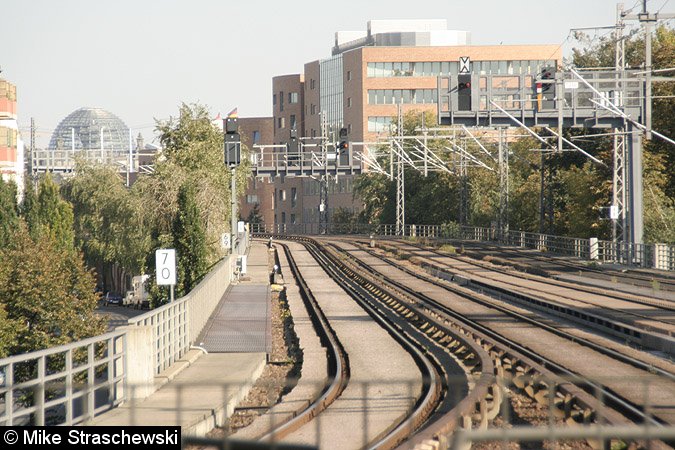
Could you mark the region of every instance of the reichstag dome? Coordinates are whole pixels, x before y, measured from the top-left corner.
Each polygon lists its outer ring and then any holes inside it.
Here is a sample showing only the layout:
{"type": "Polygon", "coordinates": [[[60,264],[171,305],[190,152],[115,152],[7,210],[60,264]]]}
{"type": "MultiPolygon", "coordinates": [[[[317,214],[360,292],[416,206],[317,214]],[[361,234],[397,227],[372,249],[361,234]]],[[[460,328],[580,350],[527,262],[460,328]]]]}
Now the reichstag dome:
{"type": "Polygon", "coordinates": [[[73,149],[73,136],[74,138],[74,150],[82,152],[87,159],[94,158],[98,159],[102,157],[106,160],[128,153],[130,144],[129,135],[130,131],[123,121],[113,114],[100,108],[80,108],[70,114],[59,123],[51,138],[49,145],[49,150],[59,150],[68,151],[73,149]]]}

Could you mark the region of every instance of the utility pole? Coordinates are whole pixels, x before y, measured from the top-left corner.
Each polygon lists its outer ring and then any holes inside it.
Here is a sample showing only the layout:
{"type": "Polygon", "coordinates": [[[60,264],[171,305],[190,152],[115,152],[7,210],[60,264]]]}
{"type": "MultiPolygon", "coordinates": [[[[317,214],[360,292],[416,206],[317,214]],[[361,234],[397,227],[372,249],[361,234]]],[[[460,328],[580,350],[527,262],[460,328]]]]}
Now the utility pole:
{"type": "MultiPolygon", "coordinates": [[[[642,184],[643,180],[642,173],[642,137],[636,133],[636,127],[631,124],[627,129],[630,134],[629,144],[626,159],[628,163],[626,173],[627,177],[629,214],[628,226],[629,230],[628,236],[631,244],[642,244],[643,236],[643,193],[642,184]]],[[[653,26],[659,19],[670,19],[675,18],[675,14],[652,14],[647,11],[647,0],[642,0],[642,11],[636,15],[622,14],[624,20],[637,20],[643,25],[645,34],[645,76],[644,99],[644,122],[645,130],[644,139],[650,140],[652,133],[652,62],[651,45],[653,26]]]]}
{"type": "MultiPolygon", "coordinates": [[[[617,243],[620,239],[624,243],[627,239],[626,212],[625,158],[626,154],[626,146],[625,137],[626,127],[624,123],[624,126],[615,130],[613,150],[613,187],[612,204],[610,210],[610,219],[612,223],[612,241],[615,248],[615,258],[620,259],[617,243]]],[[[623,34],[624,23],[623,18],[623,4],[619,3],[617,7],[617,12],[615,32],[615,69],[617,78],[614,97],[615,107],[623,108],[625,68],[625,44],[623,34]]]]}
{"type": "Polygon", "coordinates": [[[645,104],[645,121],[644,125],[646,126],[645,135],[645,139],[651,139],[652,117],[652,102],[651,104],[652,88],[651,84],[652,78],[652,39],[653,25],[660,19],[671,19],[675,18],[675,14],[660,14],[658,13],[652,14],[647,11],[647,6],[648,0],[642,0],[642,11],[636,15],[623,14],[623,18],[627,20],[637,20],[643,25],[645,34],[645,86],[644,90],[645,104]]]}
{"type": "Polygon", "coordinates": [[[36,152],[35,145],[35,122],[33,117],[31,117],[30,122],[30,165],[29,169],[31,178],[31,182],[35,182],[36,178],[35,175],[35,156],[36,152]]]}
{"type": "MultiPolygon", "coordinates": [[[[396,205],[396,234],[402,237],[405,233],[405,185],[403,161],[402,149],[398,149],[396,161],[396,186],[397,190],[396,205]]],[[[397,134],[401,148],[404,144],[402,139],[403,133],[403,122],[402,105],[398,104],[398,119],[397,134]]]]}
{"type": "Polygon", "coordinates": [[[503,239],[508,231],[508,204],[509,182],[508,178],[509,174],[509,152],[506,143],[506,129],[503,127],[498,127],[498,158],[499,180],[499,186],[500,192],[499,199],[498,228],[500,236],[503,239]]]}

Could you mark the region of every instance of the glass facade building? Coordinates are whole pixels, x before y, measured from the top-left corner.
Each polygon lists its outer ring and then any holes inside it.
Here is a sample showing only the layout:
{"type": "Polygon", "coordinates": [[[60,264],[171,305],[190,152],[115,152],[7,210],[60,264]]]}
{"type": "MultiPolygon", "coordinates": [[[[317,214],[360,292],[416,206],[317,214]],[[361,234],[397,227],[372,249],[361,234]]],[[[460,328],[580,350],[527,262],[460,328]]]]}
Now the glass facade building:
{"type": "Polygon", "coordinates": [[[320,80],[319,84],[320,96],[320,104],[321,110],[326,116],[326,121],[330,132],[337,132],[340,128],[344,126],[343,107],[343,62],[342,55],[337,55],[330,58],[319,61],[320,73],[320,80]]]}
{"type": "Polygon", "coordinates": [[[59,123],[51,138],[49,145],[49,150],[69,150],[84,151],[84,154],[103,154],[106,159],[128,154],[130,145],[130,131],[123,121],[113,114],[100,108],[80,108],[70,114],[59,123]]]}

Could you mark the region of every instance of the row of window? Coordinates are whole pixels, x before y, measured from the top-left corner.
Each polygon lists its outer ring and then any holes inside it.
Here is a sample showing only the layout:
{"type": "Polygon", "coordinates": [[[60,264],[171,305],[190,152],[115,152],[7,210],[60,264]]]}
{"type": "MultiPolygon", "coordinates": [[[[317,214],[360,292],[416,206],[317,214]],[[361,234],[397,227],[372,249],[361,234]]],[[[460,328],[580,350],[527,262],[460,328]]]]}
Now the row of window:
{"type": "Polygon", "coordinates": [[[17,131],[13,129],[5,127],[0,127],[0,146],[7,147],[17,147],[17,131]]]}
{"type": "MultiPolygon", "coordinates": [[[[281,216],[281,222],[278,222],[278,217],[276,213],[274,216],[274,222],[276,223],[280,223],[285,224],[286,222],[286,213],[282,211],[281,216]]],[[[290,213],[290,224],[297,224],[296,218],[296,214],[292,213],[291,215],[290,213]]]]}
{"type": "Polygon", "coordinates": [[[0,98],[4,98],[10,101],[17,101],[16,92],[16,86],[10,83],[5,80],[0,80],[0,98]]]}
{"type": "Polygon", "coordinates": [[[392,117],[388,116],[368,116],[368,132],[389,132],[392,121],[392,117]]]}
{"type": "MultiPolygon", "coordinates": [[[[372,62],[367,64],[367,77],[432,77],[452,75],[457,75],[459,66],[458,61],[446,61],[442,62],[372,62]]],[[[488,73],[506,75],[534,74],[539,72],[542,67],[554,65],[555,61],[533,60],[506,60],[502,61],[471,61],[471,72],[484,75],[488,73]]]]}
{"type": "MultiPolygon", "coordinates": [[[[299,94],[296,92],[289,92],[288,95],[288,103],[291,104],[297,104],[299,101],[299,94]]],[[[280,111],[283,111],[284,101],[284,92],[280,90],[278,98],[279,100],[280,111]]],[[[273,105],[277,104],[277,93],[273,94],[273,105]]]]}
{"type": "Polygon", "coordinates": [[[379,104],[428,104],[437,103],[437,89],[380,89],[376,90],[368,90],[368,104],[374,105],[379,104]]]}
{"type": "MultiPolygon", "coordinates": [[[[337,183],[331,182],[327,184],[328,194],[345,193],[353,193],[353,182],[351,178],[340,178],[337,183]]],[[[303,194],[306,196],[316,196],[320,194],[320,185],[319,181],[313,180],[308,180],[303,183],[303,194]]]]}
{"type": "MultiPolygon", "coordinates": [[[[290,129],[297,129],[297,124],[296,115],[293,114],[289,116],[290,122],[290,129]]],[[[285,117],[278,117],[277,120],[277,125],[279,129],[286,128],[285,117]]]]}
{"type": "MultiPolygon", "coordinates": [[[[275,189],[275,192],[272,198],[272,208],[275,209],[276,207],[276,201],[286,201],[286,189],[275,189]]],[[[297,190],[294,186],[291,190],[291,207],[296,207],[297,203],[297,190]]],[[[255,196],[255,197],[257,201],[257,196],[255,196]]]]}

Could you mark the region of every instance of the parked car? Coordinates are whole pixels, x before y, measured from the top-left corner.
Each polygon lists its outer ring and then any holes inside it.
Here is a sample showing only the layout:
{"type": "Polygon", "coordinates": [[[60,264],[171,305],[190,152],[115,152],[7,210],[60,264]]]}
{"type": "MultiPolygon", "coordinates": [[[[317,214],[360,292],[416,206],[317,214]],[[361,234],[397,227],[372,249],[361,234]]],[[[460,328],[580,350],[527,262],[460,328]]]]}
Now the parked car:
{"type": "Polygon", "coordinates": [[[104,298],[104,302],[106,306],[109,305],[122,305],[123,303],[123,298],[121,295],[108,292],[105,296],[104,298]]]}

